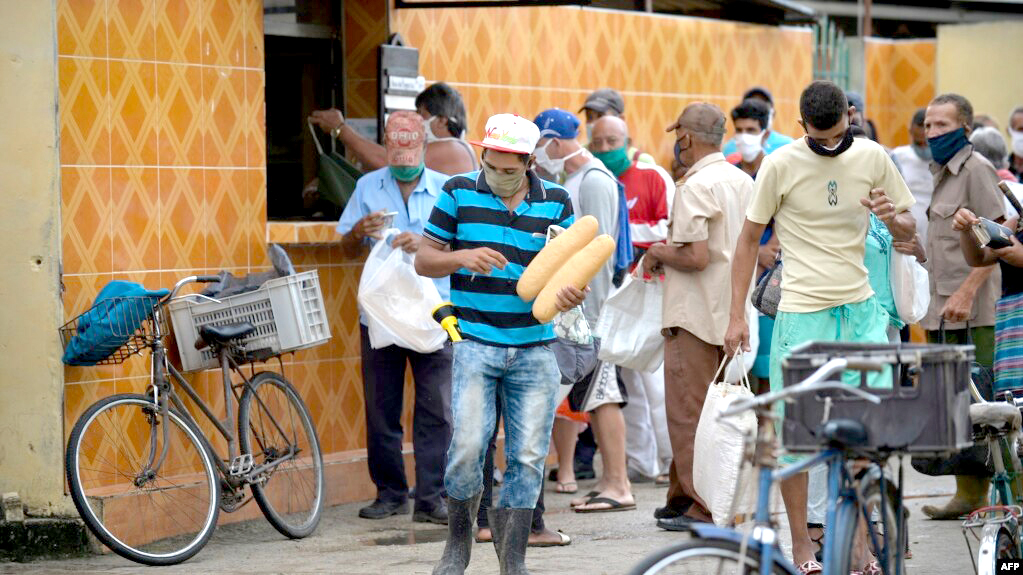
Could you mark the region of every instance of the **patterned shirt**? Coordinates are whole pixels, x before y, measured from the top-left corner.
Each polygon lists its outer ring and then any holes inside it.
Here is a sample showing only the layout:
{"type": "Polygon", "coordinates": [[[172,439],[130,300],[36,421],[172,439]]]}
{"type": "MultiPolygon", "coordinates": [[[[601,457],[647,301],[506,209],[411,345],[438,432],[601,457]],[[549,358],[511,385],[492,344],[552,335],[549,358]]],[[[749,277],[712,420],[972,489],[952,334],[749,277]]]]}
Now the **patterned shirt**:
{"type": "Polygon", "coordinates": [[[463,268],[451,275],[451,299],[456,308],[463,337],[485,344],[508,347],[527,347],[549,343],[555,340],[552,324],[542,324],[532,316],[532,302],[523,301],[516,293],[517,281],[531,261],[544,246],[548,227],[552,225],[568,227],[574,220],[571,202],[566,191],[556,184],[542,180],[532,172],[528,172],[529,190],[524,200],[512,212],[490,189],[481,171],[477,171],[452,177],[448,180],[424,229],[424,237],[449,246],[454,250],[488,247],[502,254],[509,262],[503,270],[493,269],[489,275],[476,274],[463,268]]]}

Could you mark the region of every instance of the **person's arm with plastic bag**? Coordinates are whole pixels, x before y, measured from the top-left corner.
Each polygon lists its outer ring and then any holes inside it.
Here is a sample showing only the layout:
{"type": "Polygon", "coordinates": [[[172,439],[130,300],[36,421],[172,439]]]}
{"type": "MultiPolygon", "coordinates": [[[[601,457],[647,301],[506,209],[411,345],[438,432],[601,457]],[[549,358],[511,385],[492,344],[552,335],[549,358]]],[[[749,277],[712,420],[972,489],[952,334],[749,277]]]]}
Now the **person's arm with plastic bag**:
{"type": "Polygon", "coordinates": [[[689,192],[683,196],[680,187],[676,192],[672,217],[673,224],[669,234],[668,242],[653,245],[647,253],[644,262],[644,275],[655,275],[663,265],[685,272],[703,271],[709,262],[708,239],[709,235],[708,220],[722,213],[711,191],[690,187],[689,192]]]}
{"type": "Polygon", "coordinates": [[[335,231],[342,235],[342,248],[348,257],[357,257],[361,252],[363,247],[370,244],[369,239],[378,239],[386,226],[385,210],[372,211],[365,201],[367,183],[370,179],[363,176],[356,184],[356,188],[350,200],[346,205],[335,231]]]}

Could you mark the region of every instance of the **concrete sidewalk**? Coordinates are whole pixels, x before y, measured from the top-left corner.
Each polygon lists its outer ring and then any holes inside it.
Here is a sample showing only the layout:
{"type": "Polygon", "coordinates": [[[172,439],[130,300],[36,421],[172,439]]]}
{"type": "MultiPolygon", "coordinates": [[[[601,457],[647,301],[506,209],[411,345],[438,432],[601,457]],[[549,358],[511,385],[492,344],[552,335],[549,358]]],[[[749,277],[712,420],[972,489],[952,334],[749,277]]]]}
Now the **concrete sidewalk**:
{"type": "MultiPolygon", "coordinates": [[[[219,528],[208,546],[190,561],[178,566],[150,569],[110,554],[80,559],[19,564],[0,564],[0,573],[33,574],[53,573],[98,574],[158,573],[162,575],[222,573],[336,573],[350,575],[429,575],[444,546],[445,527],[411,523],[411,516],[394,517],[374,522],[357,518],[358,505],[352,504],[326,509],[317,533],[309,538],[292,542],[283,538],[263,520],[219,528]]],[[[603,514],[575,514],[567,507],[571,497],[547,491],[547,524],[568,534],[574,539],[569,547],[528,550],[527,564],[534,575],[594,574],[622,575],[651,551],[681,541],[686,535],[656,529],[652,515],[654,508],[663,504],[665,489],[646,484],[634,486],[638,510],[603,514]]],[[[958,522],[934,522],[923,519],[920,506],[945,500],[954,485],[951,477],[933,478],[916,474],[907,464],[907,505],[911,512],[910,537],[914,558],[907,562],[911,574],[972,574],[972,566],[958,522]]],[[[493,546],[476,544],[467,575],[497,575],[498,567],[493,546]]],[[[787,554],[787,528],[780,531],[787,554]]],[[[579,491],[586,492],[593,482],[583,482],[579,491]]]]}

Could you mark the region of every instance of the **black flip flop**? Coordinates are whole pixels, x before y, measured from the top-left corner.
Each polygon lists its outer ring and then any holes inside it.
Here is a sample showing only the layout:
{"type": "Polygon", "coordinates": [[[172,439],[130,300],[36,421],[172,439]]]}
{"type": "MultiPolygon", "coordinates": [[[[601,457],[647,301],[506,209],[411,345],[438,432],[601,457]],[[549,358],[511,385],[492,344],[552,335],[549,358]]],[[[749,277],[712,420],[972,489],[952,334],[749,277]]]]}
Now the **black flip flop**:
{"type": "Polygon", "coordinates": [[[595,509],[581,509],[578,507],[574,508],[575,513],[591,513],[614,512],[633,510],[637,508],[634,502],[630,504],[624,504],[616,500],[606,497],[594,497],[588,501],[585,505],[596,504],[607,504],[611,507],[595,509]]]}
{"type": "MultiPolygon", "coordinates": [[[[587,505],[592,499],[599,495],[600,492],[596,491],[591,491],[580,497],[586,501],[578,505],[587,505]]],[[[572,506],[573,509],[578,506],[572,506]]]]}

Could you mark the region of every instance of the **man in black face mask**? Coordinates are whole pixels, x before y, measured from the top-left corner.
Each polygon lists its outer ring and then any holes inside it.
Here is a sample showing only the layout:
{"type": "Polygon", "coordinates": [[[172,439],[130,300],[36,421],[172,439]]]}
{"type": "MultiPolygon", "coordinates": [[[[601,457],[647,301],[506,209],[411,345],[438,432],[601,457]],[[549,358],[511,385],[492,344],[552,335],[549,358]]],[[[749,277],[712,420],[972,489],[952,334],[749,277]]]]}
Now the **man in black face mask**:
{"type": "MultiPolygon", "coordinates": [[[[932,342],[940,342],[944,331],[944,342],[966,344],[968,338],[976,346],[976,362],[989,369],[993,366],[995,310],[1001,280],[997,265],[973,268],[968,265],[957,241],[948,241],[959,233],[952,228],[955,213],[963,207],[981,217],[1000,222],[1004,219],[1003,204],[996,187],[999,179],[993,166],[974,150],[968,139],[973,123],[973,110],[969,100],[957,94],[943,94],[935,98],[927,107],[925,122],[927,141],[933,156],[931,171],[934,175],[934,193],[928,212],[928,236],[926,249],[930,265],[930,306],[922,324],[932,342]]],[[[952,500],[943,507],[923,506],[924,513],[934,519],[954,519],[986,504],[989,480],[983,457],[975,457],[973,462],[959,461],[955,466],[957,490],[952,500]]],[[[990,379],[982,393],[990,394],[990,379]]]]}
{"type": "MultiPolygon", "coordinates": [[[[739,238],[731,269],[732,294],[729,325],[723,345],[728,356],[740,348],[749,352],[749,329],[744,310],[756,261],[759,241],[768,222],[772,220],[784,257],[782,291],[771,344],[770,375],[772,392],[783,387],[781,363],[793,348],[808,341],[845,341],[886,344],[889,316],[873,294],[864,263],[864,249],[871,211],[884,223],[897,241],[911,240],[916,225],[908,209],[915,201],[886,151],[879,145],[862,137],[854,140],[848,124],[852,110],[842,89],[830,82],[811,83],[800,97],[801,124],[807,134],[764,158],[754,185],[754,194],[739,238]]],[[[793,559],[802,574],[820,573],[823,567],[814,560],[814,548],[807,530],[807,478],[805,473],[780,483],[793,541],[793,559]]],[[[867,566],[871,556],[858,544],[855,570],[867,566]]],[[[794,459],[782,456],[782,463],[791,463],[794,459]]]]}

